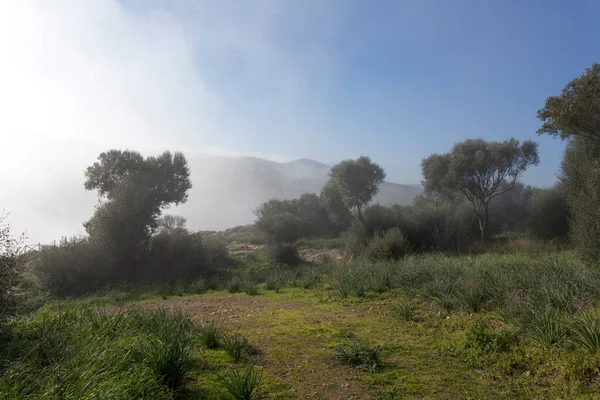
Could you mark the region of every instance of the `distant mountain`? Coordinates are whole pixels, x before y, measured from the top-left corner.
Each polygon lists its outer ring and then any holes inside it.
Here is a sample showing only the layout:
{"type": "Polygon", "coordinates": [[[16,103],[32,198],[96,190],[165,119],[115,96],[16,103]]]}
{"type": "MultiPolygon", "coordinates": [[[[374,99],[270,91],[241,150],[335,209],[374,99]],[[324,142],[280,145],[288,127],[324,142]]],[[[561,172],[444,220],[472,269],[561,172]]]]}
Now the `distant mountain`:
{"type": "MultiPolygon", "coordinates": [[[[195,230],[220,230],[240,225],[251,224],[254,220],[253,211],[262,203],[272,198],[285,199],[295,198],[304,193],[319,193],[328,178],[330,166],[308,159],[301,159],[289,162],[281,163],[250,157],[231,158],[209,157],[192,158],[188,156],[193,187],[190,191],[187,203],[166,212],[180,214],[188,219],[188,227],[195,230]]],[[[404,205],[411,204],[413,199],[422,191],[421,185],[407,185],[384,182],[375,201],[385,205],[398,203],[404,205]]]]}

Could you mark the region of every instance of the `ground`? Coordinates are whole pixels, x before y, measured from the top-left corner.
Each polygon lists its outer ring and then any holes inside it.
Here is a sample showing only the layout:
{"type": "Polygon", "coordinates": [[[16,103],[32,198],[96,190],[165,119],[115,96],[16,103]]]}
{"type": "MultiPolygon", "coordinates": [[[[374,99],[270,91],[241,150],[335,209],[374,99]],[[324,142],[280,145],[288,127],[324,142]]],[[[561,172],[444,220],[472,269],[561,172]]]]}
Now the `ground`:
{"type": "MultiPolygon", "coordinates": [[[[282,289],[280,293],[265,290],[258,297],[244,294],[210,293],[197,296],[180,297],[145,302],[143,307],[161,307],[185,312],[200,324],[214,322],[229,331],[237,331],[261,348],[263,354],[250,361],[263,369],[262,390],[267,399],[380,399],[423,398],[427,399],[488,398],[496,399],[522,397],[522,393],[514,392],[508,383],[493,379],[481,371],[468,366],[456,356],[443,350],[444,344],[459,335],[470,316],[463,313],[443,314],[437,308],[426,303],[421,304],[415,321],[405,321],[395,317],[393,311],[398,299],[394,294],[376,295],[366,300],[330,301],[325,294],[301,289],[282,289]],[[383,347],[385,366],[381,371],[372,373],[341,365],[333,358],[332,349],[349,332],[359,338],[383,347]]],[[[193,373],[188,380],[184,396],[190,398],[223,398],[217,383],[220,372],[232,362],[223,350],[203,350],[199,356],[202,361],[200,370],[193,373]]]]}

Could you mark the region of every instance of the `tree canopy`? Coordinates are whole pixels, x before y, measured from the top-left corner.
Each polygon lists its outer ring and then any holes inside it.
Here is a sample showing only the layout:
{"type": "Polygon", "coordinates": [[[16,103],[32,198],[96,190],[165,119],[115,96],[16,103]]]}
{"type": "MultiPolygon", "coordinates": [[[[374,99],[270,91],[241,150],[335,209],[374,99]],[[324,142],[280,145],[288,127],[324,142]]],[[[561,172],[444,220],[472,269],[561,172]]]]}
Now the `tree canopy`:
{"type": "Polygon", "coordinates": [[[339,195],[339,198],[346,207],[357,212],[358,219],[362,220],[362,210],[372,199],[378,192],[379,186],[384,180],[386,175],[383,169],[379,164],[372,162],[370,157],[362,156],[355,160],[345,160],[333,166],[330,172],[330,179],[327,185],[331,185],[324,194],[333,195],[339,195]]]}
{"type": "Polygon", "coordinates": [[[543,123],[536,133],[541,134],[548,134],[566,139],[573,136],[577,136],[600,141],[600,64],[595,63],[590,67],[584,73],[567,84],[563,89],[560,95],[548,97],[543,108],[538,111],[537,116],[543,123]]]}
{"type": "Polygon", "coordinates": [[[519,176],[531,165],[537,165],[539,161],[537,143],[530,141],[526,141],[521,144],[518,140],[512,138],[502,142],[492,142],[481,139],[471,139],[455,144],[450,152],[442,154],[433,154],[422,161],[425,190],[441,193],[460,192],[470,202],[479,220],[481,240],[485,239],[489,213],[489,204],[496,197],[513,189],[519,176]]]}

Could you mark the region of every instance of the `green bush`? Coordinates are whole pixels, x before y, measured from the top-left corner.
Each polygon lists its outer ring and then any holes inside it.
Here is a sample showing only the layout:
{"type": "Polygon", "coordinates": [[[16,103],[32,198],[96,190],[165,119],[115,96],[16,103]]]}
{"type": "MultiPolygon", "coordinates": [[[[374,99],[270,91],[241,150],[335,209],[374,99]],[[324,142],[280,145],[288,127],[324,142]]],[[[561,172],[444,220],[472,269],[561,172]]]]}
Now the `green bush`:
{"type": "Polygon", "coordinates": [[[582,347],[591,353],[597,353],[600,348],[600,314],[597,312],[590,312],[577,317],[574,320],[570,326],[570,340],[577,345],[582,347]]]}
{"type": "Polygon", "coordinates": [[[374,236],[367,245],[363,253],[363,256],[371,260],[386,260],[390,259],[397,260],[405,256],[409,250],[409,245],[404,234],[397,228],[392,228],[384,233],[374,236]]]}
{"type": "Polygon", "coordinates": [[[491,328],[488,322],[482,319],[479,319],[467,329],[465,340],[465,348],[472,349],[485,353],[494,353],[505,352],[509,350],[515,345],[517,344],[517,337],[515,333],[506,329],[502,329],[495,331],[491,328]]]}
{"type": "Polygon", "coordinates": [[[545,239],[551,239],[566,236],[568,232],[570,218],[567,201],[567,196],[561,188],[556,187],[548,189],[538,189],[534,190],[528,203],[528,208],[527,229],[529,233],[538,238],[545,239]]]}
{"type": "Polygon", "coordinates": [[[267,258],[270,262],[279,264],[294,265],[298,265],[301,261],[296,245],[292,243],[278,243],[272,242],[267,245],[266,251],[267,253],[267,258]]]}
{"type": "Polygon", "coordinates": [[[4,223],[6,216],[0,213],[0,323],[4,322],[4,320],[15,312],[17,305],[15,291],[16,287],[20,280],[22,261],[18,254],[18,246],[21,242],[13,238],[11,234],[10,227],[4,223]]]}

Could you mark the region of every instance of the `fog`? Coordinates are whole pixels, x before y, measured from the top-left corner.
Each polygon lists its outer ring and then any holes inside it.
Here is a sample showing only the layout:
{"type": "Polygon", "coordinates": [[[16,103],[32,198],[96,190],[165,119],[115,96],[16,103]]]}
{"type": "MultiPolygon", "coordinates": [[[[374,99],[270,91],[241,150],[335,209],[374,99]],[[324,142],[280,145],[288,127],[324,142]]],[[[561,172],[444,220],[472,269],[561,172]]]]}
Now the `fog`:
{"type": "MultiPolygon", "coordinates": [[[[264,154],[253,152],[247,144],[257,139],[258,133],[240,123],[228,101],[226,88],[219,91],[209,88],[206,82],[222,79],[214,76],[229,51],[244,60],[244,70],[260,72],[254,77],[259,81],[268,75],[268,88],[277,88],[269,98],[284,108],[293,108],[303,97],[302,88],[308,76],[296,70],[302,67],[301,52],[293,63],[274,49],[269,31],[271,24],[283,11],[279,2],[263,1],[253,6],[220,2],[135,2],[69,0],[41,1],[5,1],[0,6],[0,111],[0,209],[7,212],[14,232],[27,232],[29,243],[46,243],[64,236],[83,232],[82,223],[91,216],[97,200],[95,193],[83,191],[84,168],[93,163],[100,152],[111,148],[134,149],[149,155],[169,149],[183,151],[192,165],[193,192],[188,206],[182,210],[198,229],[222,229],[232,222],[248,222],[248,211],[226,210],[235,218],[219,221],[214,206],[228,204],[232,194],[218,192],[208,184],[221,174],[218,165],[199,161],[208,155],[221,157],[256,156],[278,161],[289,161],[294,154],[264,154]],[[212,197],[205,202],[198,196],[209,191],[212,197]],[[213,63],[215,68],[202,68],[213,63]],[[211,178],[204,183],[202,176],[211,178]]],[[[262,197],[251,181],[246,181],[246,197],[252,202],[262,197]]],[[[284,119],[273,123],[284,125],[284,119]]]]}

